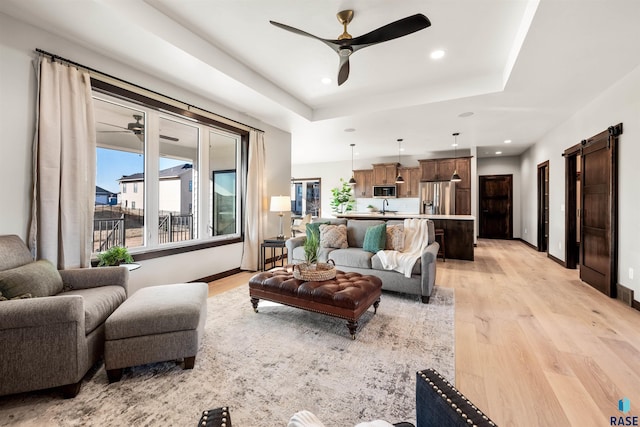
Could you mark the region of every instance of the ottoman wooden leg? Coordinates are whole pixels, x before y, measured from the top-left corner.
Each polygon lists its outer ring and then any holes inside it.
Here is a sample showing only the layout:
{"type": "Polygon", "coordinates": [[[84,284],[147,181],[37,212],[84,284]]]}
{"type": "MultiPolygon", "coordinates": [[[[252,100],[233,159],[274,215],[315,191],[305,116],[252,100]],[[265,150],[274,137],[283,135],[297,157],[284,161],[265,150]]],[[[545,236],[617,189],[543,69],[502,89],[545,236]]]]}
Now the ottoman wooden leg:
{"type": "Polygon", "coordinates": [[[196,357],[194,356],[190,357],[185,357],[184,360],[184,369],[192,369],[194,368],[195,360],[196,357]]]}
{"type": "Polygon", "coordinates": [[[122,367],[117,369],[110,369],[106,370],[109,382],[111,383],[120,381],[122,377],[123,371],[122,367]]]}
{"type": "Polygon", "coordinates": [[[258,312],[258,308],[259,298],[255,298],[253,297],[252,296],[251,301],[254,311],[255,312],[257,313],[258,312]]]}
{"type": "Polygon", "coordinates": [[[357,319],[356,321],[351,321],[350,319],[347,323],[347,326],[351,335],[352,339],[355,340],[355,336],[358,325],[357,319]]]}
{"type": "Polygon", "coordinates": [[[373,305],[374,309],[374,314],[378,313],[377,312],[377,309],[380,303],[380,299],[379,299],[375,301],[373,305]]]}

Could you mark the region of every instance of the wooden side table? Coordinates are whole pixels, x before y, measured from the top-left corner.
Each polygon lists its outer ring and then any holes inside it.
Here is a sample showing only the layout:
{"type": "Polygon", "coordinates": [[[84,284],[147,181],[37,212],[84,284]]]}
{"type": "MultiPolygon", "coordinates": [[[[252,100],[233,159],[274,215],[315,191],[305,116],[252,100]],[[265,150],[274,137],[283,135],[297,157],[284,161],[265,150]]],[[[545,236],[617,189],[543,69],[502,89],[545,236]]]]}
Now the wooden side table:
{"type": "Polygon", "coordinates": [[[287,237],[283,238],[272,237],[270,238],[266,238],[261,245],[261,257],[260,262],[261,270],[265,272],[267,264],[273,264],[272,267],[280,266],[280,267],[284,266],[287,256],[286,244],[287,237]],[[266,255],[268,247],[270,250],[270,254],[269,261],[268,263],[266,255]],[[279,254],[277,253],[279,248],[279,254]]]}

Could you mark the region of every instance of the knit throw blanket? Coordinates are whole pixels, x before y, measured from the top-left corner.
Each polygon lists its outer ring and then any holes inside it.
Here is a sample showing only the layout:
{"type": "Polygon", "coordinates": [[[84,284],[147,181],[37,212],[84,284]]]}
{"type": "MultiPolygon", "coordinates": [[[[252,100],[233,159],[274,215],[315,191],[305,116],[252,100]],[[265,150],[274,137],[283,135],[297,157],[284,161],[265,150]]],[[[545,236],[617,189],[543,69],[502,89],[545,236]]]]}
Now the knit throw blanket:
{"type": "Polygon", "coordinates": [[[420,259],[421,255],[428,245],[429,240],[428,231],[428,220],[411,218],[404,220],[404,251],[402,252],[391,250],[383,250],[376,252],[380,259],[384,269],[397,271],[404,274],[405,277],[410,278],[412,270],[416,261],[420,259]]]}

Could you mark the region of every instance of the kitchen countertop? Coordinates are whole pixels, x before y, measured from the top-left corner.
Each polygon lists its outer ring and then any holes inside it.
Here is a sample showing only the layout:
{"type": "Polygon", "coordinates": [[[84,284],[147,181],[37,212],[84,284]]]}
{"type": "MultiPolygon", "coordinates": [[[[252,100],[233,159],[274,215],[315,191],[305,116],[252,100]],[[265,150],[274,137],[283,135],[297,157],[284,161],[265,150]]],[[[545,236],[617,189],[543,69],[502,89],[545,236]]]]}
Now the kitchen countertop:
{"type": "Polygon", "coordinates": [[[439,215],[421,214],[405,212],[387,212],[384,214],[381,212],[350,212],[352,213],[340,214],[337,215],[338,218],[359,218],[392,219],[418,218],[429,219],[458,220],[468,220],[472,221],[476,218],[472,215],[439,215]]]}

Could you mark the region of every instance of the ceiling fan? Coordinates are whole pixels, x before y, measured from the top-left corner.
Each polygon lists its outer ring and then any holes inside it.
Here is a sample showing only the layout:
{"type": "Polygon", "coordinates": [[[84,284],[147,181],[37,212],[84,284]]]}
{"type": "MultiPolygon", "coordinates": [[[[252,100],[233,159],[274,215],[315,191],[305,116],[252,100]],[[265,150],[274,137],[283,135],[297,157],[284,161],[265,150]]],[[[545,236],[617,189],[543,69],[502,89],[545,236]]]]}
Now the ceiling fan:
{"type": "MultiPolygon", "coordinates": [[[[144,116],[135,114],[133,116],[135,122],[128,123],[126,128],[120,126],[107,123],[101,122],[100,123],[110,126],[116,127],[123,130],[115,131],[98,131],[103,133],[124,132],[130,132],[137,136],[141,137],[144,133],[144,124],[140,122],[144,116]]],[[[176,142],[180,140],[178,138],[165,135],[160,135],[160,138],[163,139],[176,142]]]]}
{"type": "Polygon", "coordinates": [[[417,14],[398,20],[358,37],[354,38],[347,32],[347,26],[352,21],[354,14],[353,10],[344,10],[336,14],[338,21],[342,24],[344,29],[342,34],[336,40],[328,39],[324,39],[290,26],[273,21],[269,21],[272,25],[296,34],[316,39],[322,42],[336,52],[339,56],[338,85],[342,85],[347,79],[349,75],[349,57],[356,51],[366,47],[405,36],[428,27],[432,24],[424,14],[417,14]]]}

